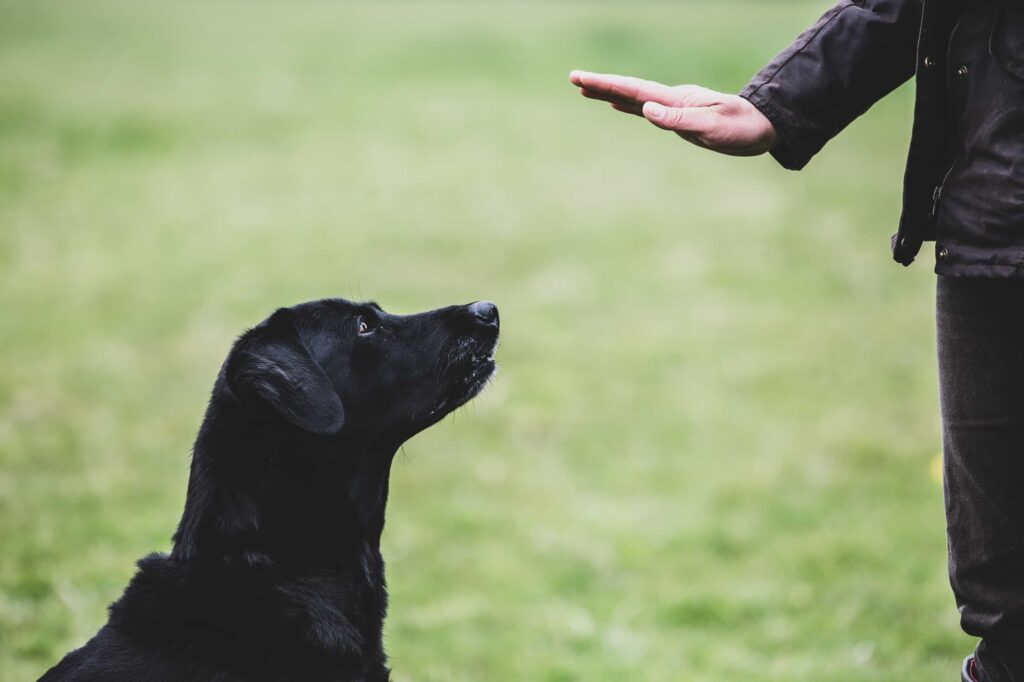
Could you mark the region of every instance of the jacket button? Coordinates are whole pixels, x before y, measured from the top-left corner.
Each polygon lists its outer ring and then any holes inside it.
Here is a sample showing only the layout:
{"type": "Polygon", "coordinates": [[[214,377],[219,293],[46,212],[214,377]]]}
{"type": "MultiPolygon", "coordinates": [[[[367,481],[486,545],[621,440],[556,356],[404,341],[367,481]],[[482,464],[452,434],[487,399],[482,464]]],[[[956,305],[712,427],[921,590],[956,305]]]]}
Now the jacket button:
{"type": "Polygon", "coordinates": [[[934,58],[929,55],[924,57],[923,64],[926,68],[932,68],[935,64],[934,58]]]}
{"type": "Polygon", "coordinates": [[[965,65],[961,65],[956,72],[959,77],[964,78],[968,75],[968,67],[965,65]]]}
{"type": "Polygon", "coordinates": [[[947,248],[943,247],[938,250],[937,256],[939,260],[943,261],[947,260],[948,256],[947,248]]]}

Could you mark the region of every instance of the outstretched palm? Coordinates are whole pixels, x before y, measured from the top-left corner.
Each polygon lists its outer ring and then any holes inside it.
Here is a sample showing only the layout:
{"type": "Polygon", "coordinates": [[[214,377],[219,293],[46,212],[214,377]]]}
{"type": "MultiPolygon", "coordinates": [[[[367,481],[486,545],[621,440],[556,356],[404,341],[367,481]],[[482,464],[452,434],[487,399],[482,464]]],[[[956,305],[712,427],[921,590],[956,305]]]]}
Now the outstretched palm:
{"type": "Polygon", "coordinates": [[[570,74],[570,81],[577,86],[584,97],[609,102],[615,110],[643,117],[658,127],[675,132],[684,139],[696,145],[722,153],[737,156],[754,156],[768,151],[776,143],[776,132],[770,121],[748,101],[738,96],[721,93],[695,85],[670,86],[633,77],[575,71],[570,74]]]}

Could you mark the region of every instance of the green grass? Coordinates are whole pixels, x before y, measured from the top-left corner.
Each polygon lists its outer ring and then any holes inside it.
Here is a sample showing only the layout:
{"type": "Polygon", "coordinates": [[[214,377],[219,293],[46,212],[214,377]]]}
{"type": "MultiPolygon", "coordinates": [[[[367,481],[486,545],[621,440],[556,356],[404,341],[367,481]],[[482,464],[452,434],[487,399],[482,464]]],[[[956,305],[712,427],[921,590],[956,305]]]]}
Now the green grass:
{"type": "Polygon", "coordinates": [[[801,174],[786,173],[769,160],[715,158],[641,122],[579,98],[565,77],[576,66],[733,90],[827,6],[828,2],[529,3],[60,3],[48,0],[0,6],[0,567],[0,680],[31,680],[97,629],[143,554],[167,548],[183,502],[189,451],[215,373],[234,336],[281,304],[334,295],[375,298],[397,313],[490,297],[501,305],[504,335],[497,384],[471,406],[409,444],[394,471],[385,549],[393,598],[386,638],[397,680],[950,680],[972,643],[960,633],[946,577],[934,372],[930,256],[907,272],[890,261],[887,242],[898,217],[903,155],[909,132],[911,93],[905,87],[853,126],[801,174]]]}

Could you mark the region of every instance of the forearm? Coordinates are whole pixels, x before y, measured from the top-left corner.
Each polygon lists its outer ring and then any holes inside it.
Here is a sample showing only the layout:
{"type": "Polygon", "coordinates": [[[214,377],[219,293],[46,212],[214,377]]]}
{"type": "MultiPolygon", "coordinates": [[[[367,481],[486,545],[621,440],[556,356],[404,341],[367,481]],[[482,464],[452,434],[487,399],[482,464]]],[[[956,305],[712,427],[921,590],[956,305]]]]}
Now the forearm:
{"type": "Polygon", "coordinates": [[[779,138],[770,153],[787,169],[800,169],[833,137],[876,102],[914,74],[916,59],[916,43],[922,0],[842,0],[760,71],[740,93],[771,121],[779,138]]]}

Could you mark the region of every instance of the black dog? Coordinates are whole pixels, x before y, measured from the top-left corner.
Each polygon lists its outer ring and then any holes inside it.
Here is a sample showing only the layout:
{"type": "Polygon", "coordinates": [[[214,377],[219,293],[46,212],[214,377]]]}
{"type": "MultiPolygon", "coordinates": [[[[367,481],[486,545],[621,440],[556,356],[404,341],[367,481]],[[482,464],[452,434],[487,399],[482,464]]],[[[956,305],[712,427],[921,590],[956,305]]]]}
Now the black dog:
{"type": "Polygon", "coordinates": [[[375,305],[332,299],[281,309],[239,338],[222,367],[195,444],[185,509],[170,553],[146,556],[122,597],[110,607],[108,623],[84,647],[70,653],[41,680],[125,680],[149,682],[168,680],[388,680],[389,674],[381,640],[387,600],[379,543],[384,523],[390,466],[400,444],[474,397],[492,376],[499,324],[497,307],[486,301],[407,316],[389,315],[375,305]]]}

